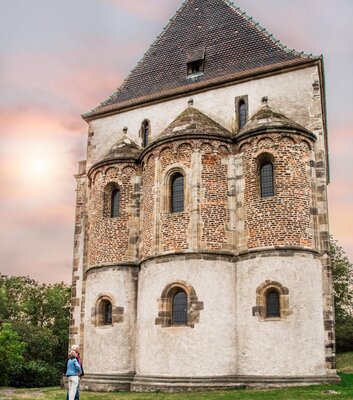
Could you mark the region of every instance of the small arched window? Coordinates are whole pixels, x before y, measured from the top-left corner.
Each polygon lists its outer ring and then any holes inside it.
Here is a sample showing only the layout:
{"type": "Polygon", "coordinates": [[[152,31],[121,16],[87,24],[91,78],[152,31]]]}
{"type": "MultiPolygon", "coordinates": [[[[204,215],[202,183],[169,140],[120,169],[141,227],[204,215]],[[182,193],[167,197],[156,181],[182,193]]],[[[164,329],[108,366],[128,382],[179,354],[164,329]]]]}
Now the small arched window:
{"type": "Polygon", "coordinates": [[[183,212],[184,210],[184,177],[181,173],[177,173],[172,176],[171,181],[171,212],[174,213],[183,212]]]}
{"type": "Polygon", "coordinates": [[[240,100],[238,108],[239,122],[239,129],[240,129],[246,124],[247,120],[247,108],[244,100],[240,100]]]}
{"type": "Polygon", "coordinates": [[[142,140],[142,144],[144,148],[149,144],[150,130],[150,124],[148,120],[146,120],[142,122],[141,129],[142,140]]]}
{"type": "Polygon", "coordinates": [[[274,290],[272,290],[266,294],[266,317],[269,318],[280,317],[280,297],[278,293],[274,290]]]}
{"type": "Polygon", "coordinates": [[[175,294],[173,298],[172,313],[172,325],[187,325],[187,296],[185,292],[181,290],[175,294]]]}
{"type": "Polygon", "coordinates": [[[273,164],[270,162],[265,162],[261,164],[260,169],[260,181],[261,193],[261,197],[265,198],[266,197],[270,197],[274,196],[274,183],[273,168],[273,164]]]}
{"type": "Polygon", "coordinates": [[[120,190],[118,189],[114,189],[111,194],[111,210],[110,215],[112,218],[117,217],[119,216],[120,212],[120,190]]]}
{"type": "Polygon", "coordinates": [[[112,323],[112,303],[108,301],[104,301],[104,325],[111,325],[112,323]]]}

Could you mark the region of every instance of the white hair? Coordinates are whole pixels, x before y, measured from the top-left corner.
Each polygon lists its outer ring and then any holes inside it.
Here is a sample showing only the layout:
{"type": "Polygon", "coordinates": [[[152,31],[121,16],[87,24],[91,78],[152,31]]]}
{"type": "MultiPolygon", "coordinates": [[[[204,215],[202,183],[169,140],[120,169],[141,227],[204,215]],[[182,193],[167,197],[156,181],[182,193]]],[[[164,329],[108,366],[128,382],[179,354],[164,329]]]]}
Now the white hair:
{"type": "Polygon", "coordinates": [[[72,345],[71,348],[71,350],[75,351],[79,350],[79,345],[72,345]]]}

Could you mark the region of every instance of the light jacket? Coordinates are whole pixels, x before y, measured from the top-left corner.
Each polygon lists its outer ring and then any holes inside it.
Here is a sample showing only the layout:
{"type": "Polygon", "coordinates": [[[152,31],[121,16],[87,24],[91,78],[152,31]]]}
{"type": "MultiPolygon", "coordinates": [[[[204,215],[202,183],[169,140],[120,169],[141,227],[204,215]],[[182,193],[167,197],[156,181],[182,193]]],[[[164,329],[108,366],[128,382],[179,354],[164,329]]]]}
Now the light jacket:
{"type": "Polygon", "coordinates": [[[74,358],[68,360],[67,365],[66,376],[73,376],[80,375],[82,372],[81,368],[76,358],[74,358]]]}

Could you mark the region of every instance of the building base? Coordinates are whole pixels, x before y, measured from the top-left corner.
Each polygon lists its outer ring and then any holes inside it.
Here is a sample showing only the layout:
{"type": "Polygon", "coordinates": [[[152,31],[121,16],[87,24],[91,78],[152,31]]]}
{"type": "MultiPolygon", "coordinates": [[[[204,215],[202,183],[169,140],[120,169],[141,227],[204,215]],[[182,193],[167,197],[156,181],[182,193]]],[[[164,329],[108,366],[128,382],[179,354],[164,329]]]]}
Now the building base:
{"type": "Polygon", "coordinates": [[[260,387],[258,388],[303,386],[325,384],[333,384],[338,383],[340,379],[337,374],[321,376],[290,376],[286,377],[268,376],[234,376],[202,377],[180,377],[148,376],[136,375],[132,374],[118,374],[114,375],[94,374],[85,375],[81,382],[81,389],[86,390],[100,392],[122,391],[145,392],[178,392],[211,391],[228,389],[239,389],[249,387],[260,387]]]}

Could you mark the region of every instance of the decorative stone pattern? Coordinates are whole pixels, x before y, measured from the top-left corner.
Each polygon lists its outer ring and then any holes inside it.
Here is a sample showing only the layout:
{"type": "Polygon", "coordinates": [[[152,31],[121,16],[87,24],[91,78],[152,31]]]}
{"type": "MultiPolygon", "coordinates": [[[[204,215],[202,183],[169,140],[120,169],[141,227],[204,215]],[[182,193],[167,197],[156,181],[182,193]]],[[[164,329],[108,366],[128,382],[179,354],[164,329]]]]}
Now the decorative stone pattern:
{"type": "Polygon", "coordinates": [[[246,215],[245,220],[245,228],[248,233],[248,248],[279,246],[296,246],[313,249],[313,236],[310,230],[310,210],[312,206],[311,184],[308,169],[311,143],[303,146],[301,137],[293,134],[284,137],[279,134],[269,134],[265,137],[258,137],[254,138],[244,152],[243,159],[245,171],[245,182],[244,195],[246,215]],[[273,160],[274,168],[274,175],[275,195],[271,197],[261,198],[259,165],[263,156],[269,157],[273,160]]]}
{"type": "Polygon", "coordinates": [[[75,177],[77,182],[76,199],[75,231],[74,236],[74,252],[73,261],[72,284],[71,295],[70,320],[69,343],[71,345],[80,343],[80,327],[81,313],[83,269],[83,258],[85,238],[85,217],[86,195],[87,182],[86,171],[86,162],[84,161],[79,163],[79,169],[78,173],[75,177]]]}

